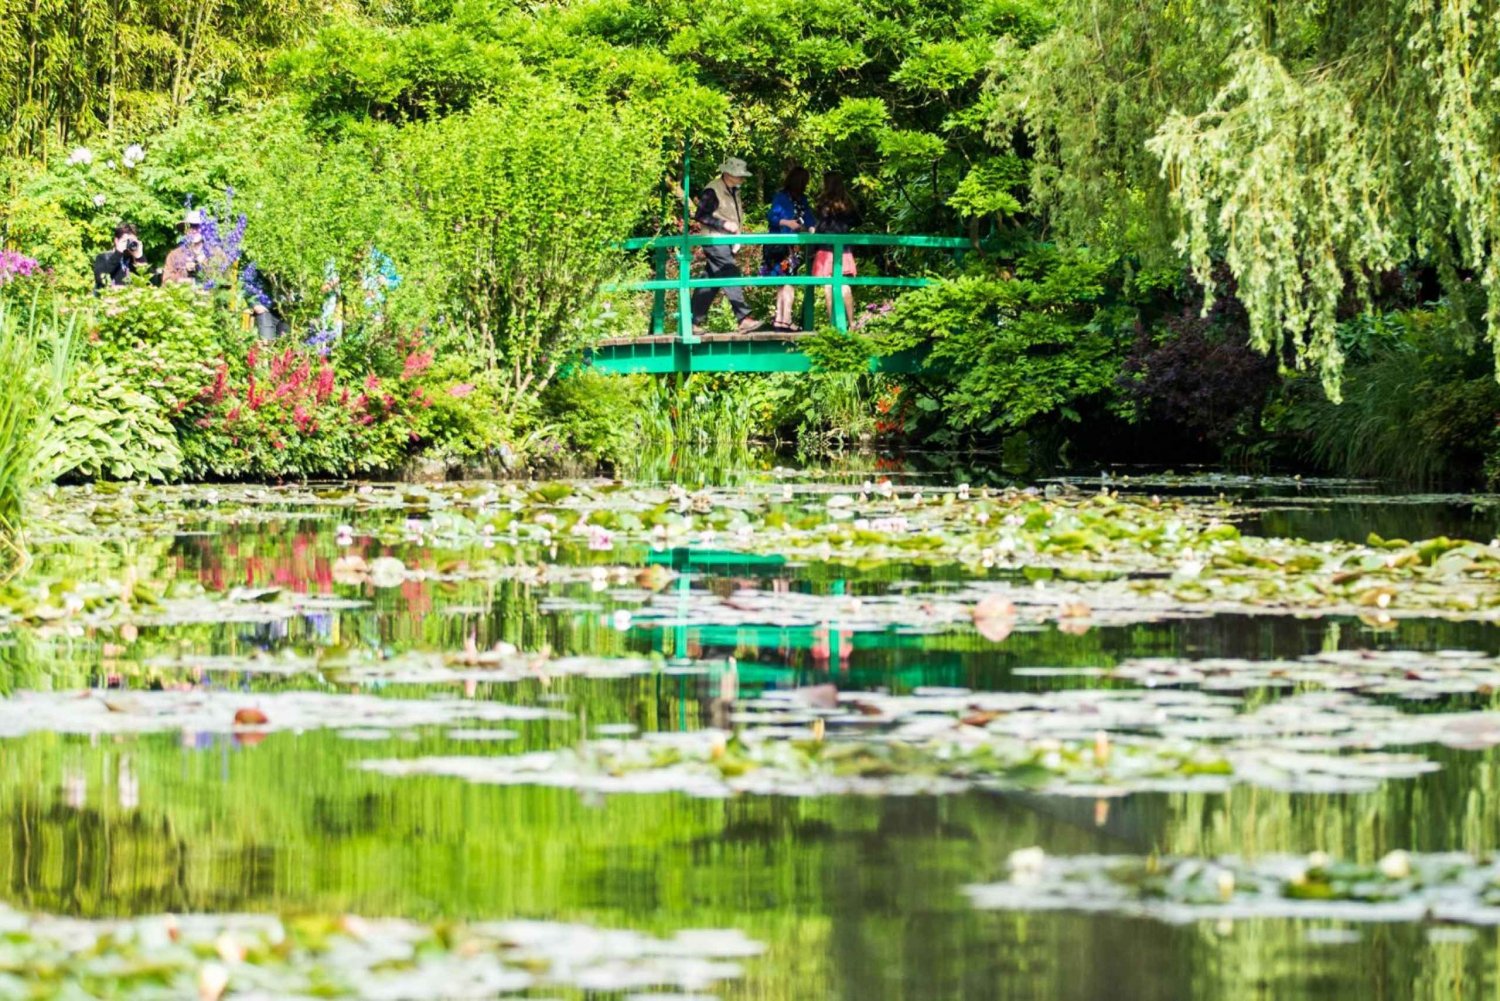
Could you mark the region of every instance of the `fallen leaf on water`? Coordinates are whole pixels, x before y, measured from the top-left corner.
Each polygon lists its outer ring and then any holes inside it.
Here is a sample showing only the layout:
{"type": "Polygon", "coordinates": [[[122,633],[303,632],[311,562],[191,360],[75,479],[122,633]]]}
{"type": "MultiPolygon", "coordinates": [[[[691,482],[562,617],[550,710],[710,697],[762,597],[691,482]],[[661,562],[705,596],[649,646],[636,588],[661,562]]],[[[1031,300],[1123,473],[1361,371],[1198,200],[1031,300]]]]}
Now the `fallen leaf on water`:
{"type": "Polygon", "coordinates": [[[258,708],[246,707],[235,711],[234,722],[236,726],[259,726],[267,724],[269,720],[266,714],[258,708]]]}
{"type": "Polygon", "coordinates": [[[636,584],[642,588],[653,592],[662,590],[675,576],[671,571],[658,564],[651,564],[640,571],[636,576],[636,584]]]}

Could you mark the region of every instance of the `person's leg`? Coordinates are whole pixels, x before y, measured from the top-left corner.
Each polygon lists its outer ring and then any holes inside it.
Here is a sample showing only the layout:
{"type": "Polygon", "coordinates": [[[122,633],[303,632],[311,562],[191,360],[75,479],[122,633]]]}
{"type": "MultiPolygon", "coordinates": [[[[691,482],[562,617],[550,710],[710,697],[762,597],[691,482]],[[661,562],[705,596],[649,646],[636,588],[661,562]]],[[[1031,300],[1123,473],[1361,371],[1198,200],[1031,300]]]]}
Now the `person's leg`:
{"type": "Polygon", "coordinates": [[[793,325],[792,319],[795,301],[795,288],[791,286],[783,286],[778,289],[776,302],[775,323],[779,326],[789,327],[793,325]]]}
{"type": "MultiPolygon", "coordinates": [[[[826,249],[819,249],[814,252],[811,267],[811,276],[816,277],[827,277],[831,276],[832,259],[831,252],[826,249]]],[[[832,293],[831,286],[821,286],[820,294],[823,298],[831,320],[832,314],[832,293]]]]}
{"type": "MultiPolygon", "coordinates": [[[[851,286],[846,285],[841,288],[846,323],[852,324],[855,317],[854,311],[855,303],[853,290],[851,286]]],[[[840,265],[842,277],[854,277],[857,273],[852,253],[846,249],[843,256],[843,260],[840,265]]],[[[830,304],[831,302],[831,288],[830,290],[830,304]]]]}
{"type": "MultiPolygon", "coordinates": [[[[743,320],[750,311],[744,300],[743,291],[739,286],[722,289],[707,288],[696,290],[692,299],[695,325],[705,321],[709,309],[718,293],[722,291],[728,300],[737,320],[743,320]]],[[[705,276],[711,278],[722,278],[739,277],[740,273],[733,254],[729,247],[712,246],[705,248],[705,276]]]]}
{"type": "MultiPolygon", "coordinates": [[[[708,312],[717,296],[720,290],[712,288],[701,288],[693,291],[690,300],[694,326],[702,325],[706,320],[708,312]]],[[[708,276],[712,276],[711,270],[708,276]]]]}

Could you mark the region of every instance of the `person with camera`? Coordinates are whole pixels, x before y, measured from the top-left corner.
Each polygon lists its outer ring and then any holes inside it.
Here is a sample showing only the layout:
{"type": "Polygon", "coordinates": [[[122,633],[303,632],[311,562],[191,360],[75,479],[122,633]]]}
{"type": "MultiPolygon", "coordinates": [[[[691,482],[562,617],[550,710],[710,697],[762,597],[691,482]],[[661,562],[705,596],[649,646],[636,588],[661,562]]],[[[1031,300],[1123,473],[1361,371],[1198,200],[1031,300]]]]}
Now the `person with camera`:
{"type": "Polygon", "coordinates": [[[149,265],[144,259],[143,250],[135,228],[131,223],[123,221],[115,227],[113,249],[97,256],[92,264],[96,291],[109,286],[120,286],[129,283],[132,273],[149,271],[149,265]]]}
{"type": "Polygon", "coordinates": [[[183,236],[178,246],[168,253],[163,269],[162,283],[186,283],[196,280],[207,259],[201,230],[204,222],[202,210],[192,209],[185,214],[182,224],[183,236]]]}

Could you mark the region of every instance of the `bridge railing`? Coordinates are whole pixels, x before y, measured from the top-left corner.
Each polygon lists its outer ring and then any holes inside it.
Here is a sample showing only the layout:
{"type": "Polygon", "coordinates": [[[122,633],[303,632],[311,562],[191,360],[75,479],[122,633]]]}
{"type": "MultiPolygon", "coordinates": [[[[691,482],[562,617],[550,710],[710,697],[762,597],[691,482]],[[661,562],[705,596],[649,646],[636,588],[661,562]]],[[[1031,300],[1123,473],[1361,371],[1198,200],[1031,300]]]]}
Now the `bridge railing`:
{"type": "MultiPolygon", "coordinates": [[[[842,292],[843,287],[921,287],[934,281],[924,277],[883,276],[843,276],[842,262],[845,249],[876,247],[945,250],[959,256],[974,246],[968,238],[919,235],[857,234],[791,234],[747,233],[728,235],[666,235],[629,239],[623,245],[626,250],[652,252],[654,277],[649,280],[616,284],[611,291],[652,291],[651,335],[660,336],[666,333],[666,293],[677,293],[678,339],[686,345],[699,342],[693,331],[690,298],[696,289],[764,286],[825,287],[831,288],[833,328],[842,332],[848,329],[851,318],[845,314],[842,292]],[[693,249],[701,246],[764,246],[825,247],[832,249],[833,273],[825,278],[808,275],[749,275],[731,278],[693,278],[690,273],[693,249]],[[667,261],[675,256],[677,263],[677,277],[667,278],[667,261]]],[[[812,329],[816,306],[812,296],[805,298],[803,309],[803,328],[812,329]]]]}

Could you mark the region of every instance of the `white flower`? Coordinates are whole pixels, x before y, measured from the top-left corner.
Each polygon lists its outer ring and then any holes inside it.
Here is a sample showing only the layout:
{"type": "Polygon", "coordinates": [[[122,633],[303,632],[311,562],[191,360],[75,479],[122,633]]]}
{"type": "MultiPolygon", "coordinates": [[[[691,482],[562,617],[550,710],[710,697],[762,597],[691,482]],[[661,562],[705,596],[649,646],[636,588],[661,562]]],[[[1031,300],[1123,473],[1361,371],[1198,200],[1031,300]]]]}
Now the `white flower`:
{"type": "Polygon", "coordinates": [[[144,160],[145,156],[145,152],[143,148],[140,144],[132,144],[126,148],[123,154],[123,162],[127,169],[132,168],[144,160]]]}
{"type": "Polygon", "coordinates": [[[107,200],[105,194],[101,193],[94,195],[92,200],[94,205],[101,208],[105,205],[107,200]]]}
{"type": "Polygon", "coordinates": [[[1411,859],[1407,852],[1395,849],[1380,859],[1377,865],[1382,875],[1391,880],[1399,880],[1408,878],[1412,875],[1411,859]]]}
{"type": "Polygon", "coordinates": [[[68,165],[87,165],[92,162],[93,154],[87,147],[81,146],[73,149],[66,161],[68,165]]]}
{"type": "Polygon", "coordinates": [[[1027,885],[1038,883],[1047,859],[1042,848],[1033,846],[1028,848],[1016,850],[1011,853],[1008,859],[1012,882],[1027,885]]]}
{"type": "Polygon", "coordinates": [[[113,160],[109,160],[105,162],[105,167],[110,170],[114,170],[116,166],[116,162],[113,160]]]}

